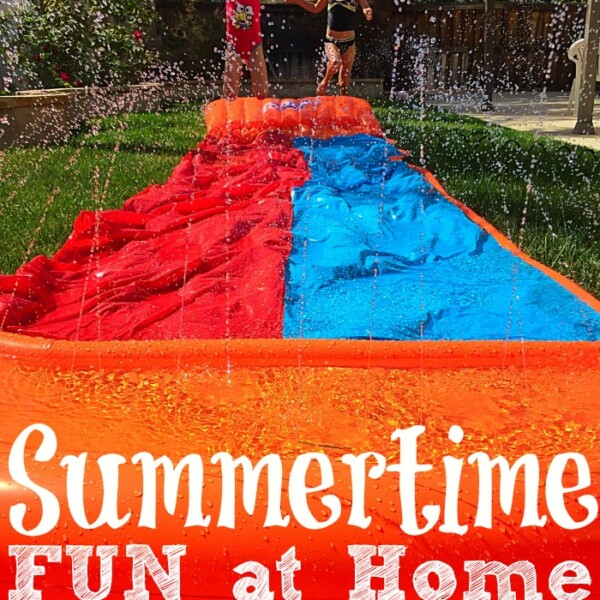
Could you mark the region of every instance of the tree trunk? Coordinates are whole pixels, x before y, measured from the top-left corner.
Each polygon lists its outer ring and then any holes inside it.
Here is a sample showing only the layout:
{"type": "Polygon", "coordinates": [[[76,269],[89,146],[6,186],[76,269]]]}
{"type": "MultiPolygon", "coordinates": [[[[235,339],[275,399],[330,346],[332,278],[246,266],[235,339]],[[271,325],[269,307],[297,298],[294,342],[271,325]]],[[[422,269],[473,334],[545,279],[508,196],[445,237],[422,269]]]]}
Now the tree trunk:
{"type": "Polygon", "coordinates": [[[579,97],[578,118],[573,133],[578,134],[595,134],[593,122],[593,114],[595,99],[595,88],[600,36],[600,0],[588,0],[585,31],[586,46],[582,68],[582,78],[579,97]]]}

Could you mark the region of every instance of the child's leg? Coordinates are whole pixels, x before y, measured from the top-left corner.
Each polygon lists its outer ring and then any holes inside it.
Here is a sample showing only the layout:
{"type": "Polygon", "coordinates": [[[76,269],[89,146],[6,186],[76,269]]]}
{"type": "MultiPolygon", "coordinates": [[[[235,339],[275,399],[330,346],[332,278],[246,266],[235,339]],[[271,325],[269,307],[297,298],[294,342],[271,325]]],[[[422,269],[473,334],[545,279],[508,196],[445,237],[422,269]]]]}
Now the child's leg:
{"type": "Polygon", "coordinates": [[[351,73],[356,54],[356,46],[353,44],[346,52],[341,55],[341,60],[342,62],[339,74],[339,87],[341,95],[348,95],[351,73]]]}
{"type": "Polygon", "coordinates": [[[269,93],[268,76],[265,58],[262,44],[253,49],[247,62],[249,71],[250,72],[252,92],[255,97],[259,98],[263,98],[267,97],[269,93]]]}
{"type": "Polygon", "coordinates": [[[225,65],[223,79],[223,95],[226,99],[231,100],[236,99],[239,93],[242,65],[243,65],[241,57],[231,48],[227,48],[225,58],[225,65]]]}
{"type": "Polygon", "coordinates": [[[335,44],[331,43],[325,43],[325,52],[327,59],[327,65],[325,75],[323,79],[317,87],[317,95],[322,95],[326,93],[330,81],[335,74],[340,70],[342,63],[342,58],[339,50],[335,44]]]}

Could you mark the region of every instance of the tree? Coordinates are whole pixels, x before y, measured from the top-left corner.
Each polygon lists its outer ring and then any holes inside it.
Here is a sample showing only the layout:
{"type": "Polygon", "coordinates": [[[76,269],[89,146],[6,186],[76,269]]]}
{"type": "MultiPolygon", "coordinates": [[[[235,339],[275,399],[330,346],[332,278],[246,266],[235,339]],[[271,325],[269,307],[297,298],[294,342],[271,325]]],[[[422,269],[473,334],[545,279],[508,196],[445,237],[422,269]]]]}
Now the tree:
{"type": "Polygon", "coordinates": [[[578,118],[573,132],[576,134],[594,134],[593,117],[595,94],[596,71],[598,63],[598,56],[600,41],[600,0],[588,0],[588,5],[586,17],[585,38],[587,43],[583,61],[582,78],[579,97],[578,118]]]}

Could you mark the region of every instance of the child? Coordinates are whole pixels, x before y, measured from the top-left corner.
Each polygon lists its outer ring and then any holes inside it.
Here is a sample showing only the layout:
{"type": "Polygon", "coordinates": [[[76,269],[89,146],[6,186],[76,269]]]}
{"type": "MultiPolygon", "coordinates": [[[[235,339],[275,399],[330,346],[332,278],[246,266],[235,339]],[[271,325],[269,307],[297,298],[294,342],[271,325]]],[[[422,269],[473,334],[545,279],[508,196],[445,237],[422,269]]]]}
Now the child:
{"type": "Polygon", "coordinates": [[[227,45],[225,61],[223,94],[225,98],[232,100],[238,96],[239,91],[242,67],[246,63],[250,73],[252,92],[257,98],[265,98],[268,94],[268,78],[266,64],[262,44],[262,36],[260,24],[260,0],[226,0],[226,41],[227,45]]]}
{"type": "Polygon", "coordinates": [[[325,76],[317,88],[317,95],[324,95],[331,79],[335,74],[339,73],[338,83],[341,95],[347,95],[349,87],[351,72],[356,53],[354,24],[357,5],[360,6],[366,19],[370,21],[373,15],[372,10],[367,0],[317,0],[313,2],[306,0],[285,0],[289,4],[296,4],[311,13],[316,14],[322,12],[327,5],[328,12],[328,21],[326,34],[325,49],[327,64],[325,76]]]}

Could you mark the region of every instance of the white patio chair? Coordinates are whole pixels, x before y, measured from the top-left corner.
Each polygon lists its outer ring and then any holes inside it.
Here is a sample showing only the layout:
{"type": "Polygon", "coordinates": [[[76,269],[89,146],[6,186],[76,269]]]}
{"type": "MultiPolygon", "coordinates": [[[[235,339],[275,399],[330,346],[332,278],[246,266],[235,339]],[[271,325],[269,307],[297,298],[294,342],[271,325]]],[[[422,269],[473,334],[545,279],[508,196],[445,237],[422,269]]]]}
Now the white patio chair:
{"type": "MultiPolygon", "coordinates": [[[[576,67],[575,77],[573,81],[567,107],[568,114],[572,114],[574,106],[578,108],[579,102],[579,97],[581,82],[583,60],[587,43],[585,39],[579,39],[572,44],[568,51],[568,58],[575,63],[576,67]]],[[[600,81],[600,55],[599,55],[597,68],[596,69],[596,81],[600,81]]]]}

